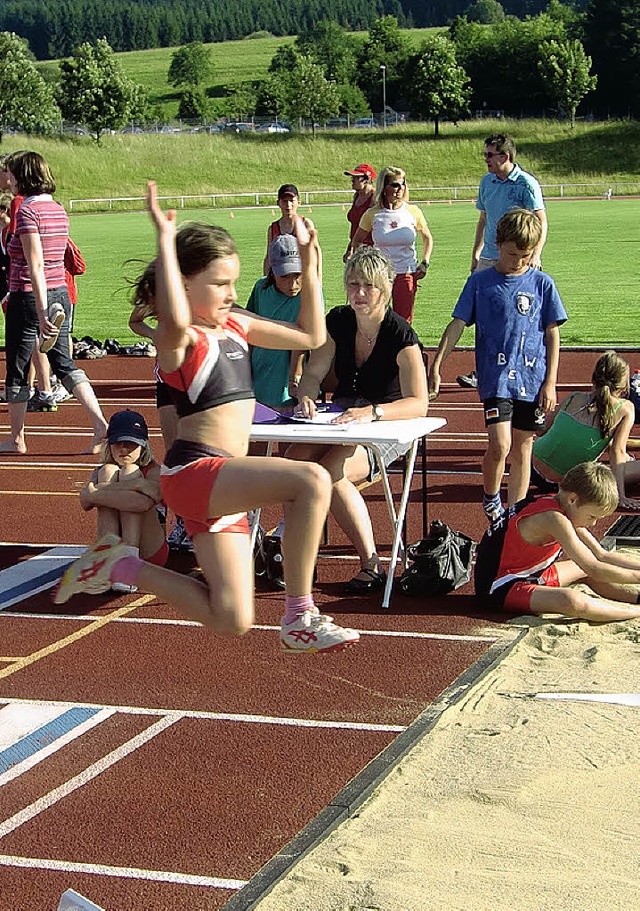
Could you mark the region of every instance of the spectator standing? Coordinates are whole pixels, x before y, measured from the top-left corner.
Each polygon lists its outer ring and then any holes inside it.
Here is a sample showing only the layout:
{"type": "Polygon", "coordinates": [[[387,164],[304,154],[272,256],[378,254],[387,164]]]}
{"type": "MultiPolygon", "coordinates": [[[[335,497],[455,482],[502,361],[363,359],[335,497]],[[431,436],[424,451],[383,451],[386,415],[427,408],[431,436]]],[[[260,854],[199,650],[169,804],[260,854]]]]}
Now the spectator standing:
{"type": "MultiPolygon", "coordinates": [[[[270,265],[268,275],[259,279],[254,286],[246,307],[247,311],[266,318],[292,323],[297,321],[300,308],[300,297],[303,279],[301,258],[295,236],[285,234],[275,237],[269,248],[270,265]]],[[[273,408],[280,408],[291,404],[300,380],[305,352],[297,350],[293,351],[271,349],[254,346],[251,353],[252,378],[257,401],[273,408]]]]}
{"type": "Polygon", "coordinates": [[[430,262],[433,240],[423,213],[417,206],[409,204],[409,191],[404,170],[392,166],[384,168],[377,178],[374,205],[364,213],[353,241],[354,249],[366,242],[370,233],[374,244],[391,262],[395,271],[392,293],[393,310],[410,323],[413,317],[415,296],[418,288],[417,282],[425,277],[430,262]],[[416,242],[419,236],[422,242],[422,260],[417,263],[416,242]]]}
{"type": "MultiPolygon", "coordinates": [[[[344,172],[345,176],[350,176],[352,180],[352,187],[354,194],[351,206],[347,213],[347,219],[350,225],[350,239],[342,261],[346,263],[354,251],[353,241],[362,217],[366,211],[374,205],[376,173],[372,166],[365,162],[356,166],[353,170],[344,172]]],[[[374,244],[370,235],[363,243],[370,245],[374,244]]]]}
{"type": "MultiPolygon", "coordinates": [[[[263,266],[263,275],[268,275],[270,263],[269,254],[271,243],[279,235],[295,235],[295,222],[300,202],[298,187],[292,184],[282,184],[278,191],[277,202],[282,214],[280,218],[270,224],[267,233],[267,248],[263,266]]],[[[312,232],[313,240],[316,250],[318,277],[322,283],[322,254],[312,220],[301,216],[304,224],[309,232],[312,232]]]]}
{"type": "MultiPolygon", "coordinates": [[[[534,176],[523,170],[516,162],[516,146],[512,137],[502,134],[496,134],[486,138],[484,156],[488,172],[481,179],[476,205],[480,215],[476,229],[471,262],[471,272],[482,270],[496,265],[499,254],[496,242],[496,228],[499,220],[509,209],[520,208],[530,210],[539,218],[542,228],[540,241],[533,253],[531,264],[533,268],[541,269],[541,252],[547,236],[547,223],[546,212],[540,184],[534,176]]],[[[458,383],[463,386],[477,387],[476,372],[457,377],[458,383]]]]}
{"type": "Polygon", "coordinates": [[[40,348],[47,356],[56,374],[67,390],[73,393],[89,414],[93,431],[93,439],[87,452],[98,452],[106,435],[107,425],[94,392],[84,371],[76,368],[69,354],[68,332],[70,313],[70,304],[65,282],[64,257],[68,239],[68,217],[62,206],[54,201],[51,194],[55,191],[55,182],[46,160],[36,152],[25,151],[12,154],[6,163],[10,177],[10,189],[25,198],[16,216],[16,232],[9,241],[10,267],[10,291],[6,317],[6,338],[7,360],[6,394],[10,421],[10,438],[0,445],[0,452],[26,453],[24,428],[29,392],[27,377],[30,360],[39,334],[40,348]]]}
{"type": "Polygon", "coordinates": [[[491,522],[504,512],[500,491],[506,460],[509,455],[508,505],[513,506],[526,495],[530,480],[532,447],[535,433],[544,428],[545,418],[556,406],[556,385],[559,354],[559,325],[567,320],[567,315],[552,278],[528,264],[538,246],[542,229],[540,221],[529,211],[518,209],[506,213],[498,223],[497,236],[499,258],[496,267],[472,273],[466,283],[443,335],[430,372],[430,386],[437,395],[439,389],[441,364],[458,342],[465,327],[476,324],[475,347],[479,385],[488,437],[488,447],[483,459],[484,511],[491,522]]]}

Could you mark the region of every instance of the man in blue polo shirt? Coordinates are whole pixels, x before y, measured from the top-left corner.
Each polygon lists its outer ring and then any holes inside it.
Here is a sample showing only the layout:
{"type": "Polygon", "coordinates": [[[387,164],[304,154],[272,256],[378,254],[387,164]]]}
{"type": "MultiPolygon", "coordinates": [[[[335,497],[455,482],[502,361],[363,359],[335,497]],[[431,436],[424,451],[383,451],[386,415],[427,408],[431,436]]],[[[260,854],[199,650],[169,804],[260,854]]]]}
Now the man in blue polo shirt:
{"type": "MultiPolygon", "coordinates": [[[[536,178],[524,171],[515,163],[516,147],[513,139],[503,134],[497,134],[485,138],[485,159],[487,170],[480,183],[476,206],[480,213],[472,253],[471,272],[480,271],[496,265],[498,258],[498,249],[496,245],[496,227],[500,218],[511,209],[520,208],[532,211],[540,220],[542,227],[541,239],[531,258],[531,267],[541,269],[541,252],[547,236],[547,222],[544,202],[540,185],[536,178]]],[[[473,371],[456,379],[461,386],[477,387],[477,374],[473,371]]]]}

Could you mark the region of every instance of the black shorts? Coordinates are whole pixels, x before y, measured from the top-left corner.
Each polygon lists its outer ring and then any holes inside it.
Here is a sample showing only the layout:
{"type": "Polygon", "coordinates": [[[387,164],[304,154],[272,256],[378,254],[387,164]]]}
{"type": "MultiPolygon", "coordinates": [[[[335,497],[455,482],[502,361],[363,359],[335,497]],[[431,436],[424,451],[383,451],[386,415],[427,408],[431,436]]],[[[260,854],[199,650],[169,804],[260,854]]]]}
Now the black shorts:
{"type": "Polygon", "coordinates": [[[502,422],[510,422],[514,429],[533,432],[543,430],[545,425],[545,412],[537,403],[515,399],[493,397],[486,399],[483,404],[485,427],[502,422]]]}

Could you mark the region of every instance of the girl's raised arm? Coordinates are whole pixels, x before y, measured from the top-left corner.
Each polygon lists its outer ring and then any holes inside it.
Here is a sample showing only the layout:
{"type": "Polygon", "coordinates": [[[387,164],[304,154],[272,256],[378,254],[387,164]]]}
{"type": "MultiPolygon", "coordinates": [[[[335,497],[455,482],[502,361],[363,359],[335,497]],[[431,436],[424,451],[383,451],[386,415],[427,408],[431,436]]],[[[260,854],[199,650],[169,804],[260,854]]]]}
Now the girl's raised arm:
{"type": "Polygon", "coordinates": [[[190,344],[190,338],[187,331],[191,323],[191,314],[175,250],[176,216],[174,209],[164,213],[158,204],[156,183],[149,180],[147,187],[147,209],[156,228],[158,247],[158,257],[157,261],[155,307],[158,323],[154,338],[154,342],[157,348],[161,368],[168,370],[176,369],[182,363],[185,348],[190,344]]]}

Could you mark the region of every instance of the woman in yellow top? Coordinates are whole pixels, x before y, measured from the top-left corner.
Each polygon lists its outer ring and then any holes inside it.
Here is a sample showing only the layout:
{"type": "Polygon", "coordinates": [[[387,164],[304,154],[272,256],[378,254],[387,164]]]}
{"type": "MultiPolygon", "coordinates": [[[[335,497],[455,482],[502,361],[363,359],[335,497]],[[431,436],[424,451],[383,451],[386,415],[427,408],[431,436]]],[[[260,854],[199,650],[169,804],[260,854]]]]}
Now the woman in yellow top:
{"type": "Polygon", "coordinates": [[[365,212],[353,240],[353,250],[366,241],[367,235],[371,234],[374,244],[391,262],[396,273],[392,293],[393,310],[410,323],[413,317],[415,295],[417,291],[417,282],[424,277],[429,266],[433,245],[433,239],[421,209],[408,203],[409,191],[404,170],[390,166],[383,169],[377,177],[374,206],[365,212]],[[422,261],[417,263],[416,241],[419,236],[422,241],[422,261]]]}

